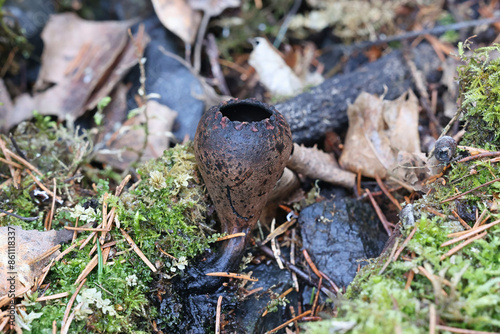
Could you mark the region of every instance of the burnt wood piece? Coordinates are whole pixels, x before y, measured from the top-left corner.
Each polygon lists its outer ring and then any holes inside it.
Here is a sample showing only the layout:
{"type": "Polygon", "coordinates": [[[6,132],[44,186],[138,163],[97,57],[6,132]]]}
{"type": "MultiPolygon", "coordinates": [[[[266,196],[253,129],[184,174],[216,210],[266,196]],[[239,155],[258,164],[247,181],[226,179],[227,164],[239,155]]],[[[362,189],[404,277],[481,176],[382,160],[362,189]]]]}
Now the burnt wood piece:
{"type": "MultiPolygon", "coordinates": [[[[366,65],[354,72],[338,75],[328,79],[320,85],[308,91],[281,103],[276,105],[276,109],[286,118],[292,131],[294,142],[298,143],[311,144],[317,142],[329,131],[341,132],[346,129],[348,124],[347,111],[348,105],[353,103],[360,93],[364,91],[374,94],[383,95],[386,86],[387,88],[385,99],[392,100],[397,98],[413,85],[413,78],[400,50],[394,51],[374,62],[366,65]]],[[[435,82],[441,62],[431,46],[427,44],[421,44],[415,48],[411,49],[410,54],[417,67],[423,74],[429,82],[435,82]]]]}

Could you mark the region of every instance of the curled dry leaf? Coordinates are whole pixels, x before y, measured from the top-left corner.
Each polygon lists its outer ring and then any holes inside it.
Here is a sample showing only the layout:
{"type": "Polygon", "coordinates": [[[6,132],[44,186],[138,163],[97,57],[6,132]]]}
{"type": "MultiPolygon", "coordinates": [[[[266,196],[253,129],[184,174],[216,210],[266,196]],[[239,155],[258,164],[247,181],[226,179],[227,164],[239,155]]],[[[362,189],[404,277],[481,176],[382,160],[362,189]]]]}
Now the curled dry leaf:
{"type": "Polygon", "coordinates": [[[182,39],[185,43],[190,45],[194,42],[201,20],[201,14],[195,10],[184,0],[152,0],[155,12],[163,25],[172,32],[182,39]]]}
{"type": "Polygon", "coordinates": [[[51,260],[61,252],[57,251],[50,255],[44,258],[42,255],[57,245],[71,240],[74,232],[65,230],[42,232],[34,230],[26,231],[17,226],[10,226],[6,227],[0,227],[0,266],[0,298],[8,294],[10,283],[9,278],[14,277],[16,291],[33,286],[35,279],[42,275],[42,270],[51,260]],[[9,262],[9,256],[13,250],[14,262],[13,268],[9,262]],[[7,239],[10,237],[14,239],[7,239]],[[11,243],[9,247],[9,240],[11,243]],[[16,273],[14,276],[12,272],[16,273]]]}
{"type": "Polygon", "coordinates": [[[268,91],[274,96],[280,97],[296,95],[301,92],[303,88],[303,84],[299,78],[287,64],[278,51],[271,45],[269,41],[262,37],[258,37],[253,40],[254,48],[249,57],[249,64],[254,67],[259,76],[259,80],[268,91]]]}
{"type": "Polygon", "coordinates": [[[362,93],[348,109],[349,127],[340,161],[341,166],[353,172],[361,171],[364,176],[373,177],[377,175],[381,177],[393,176],[398,180],[415,187],[417,182],[428,173],[428,168],[413,168],[422,166],[426,161],[425,157],[420,151],[420,143],[418,131],[418,101],[414,93],[410,91],[393,101],[386,101],[374,95],[362,93]]]}
{"type": "Polygon", "coordinates": [[[320,180],[349,188],[353,187],[355,183],[355,179],[356,175],[352,172],[341,169],[332,155],[319,150],[315,147],[311,148],[304,147],[303,145],[294,144],[293,154],[291,156],[287,164],[287,167],[296,172],[308,177],[320,180]]]}

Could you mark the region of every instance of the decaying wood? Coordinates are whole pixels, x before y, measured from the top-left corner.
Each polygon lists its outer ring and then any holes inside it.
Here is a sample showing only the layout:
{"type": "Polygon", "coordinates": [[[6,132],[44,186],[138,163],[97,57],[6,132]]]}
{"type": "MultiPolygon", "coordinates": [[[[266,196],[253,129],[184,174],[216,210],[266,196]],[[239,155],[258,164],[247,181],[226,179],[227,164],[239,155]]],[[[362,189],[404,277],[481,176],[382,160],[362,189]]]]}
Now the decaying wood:
{"type": "MultiPolygon", "coordinates": [[[[385,93],[385,98],[391,100],[400,96],[412,86],[413,79],[407,64],[400,51],[394,51],[372,63],[362,67],[355,72],[334,76],[310,91],[299,95],[275,106],[284,115],[290,125],[293,135],[294,142],[307,144],[316,142],[324,136],[329,131],[339,131],[345,130],[348,122],[347,113],[347,106],[353,102],[362,91],[381,95],[385,93]]],[[[428,81],[433,82],[432,77],[436,72],[441,63],[438,57],[429,44],[421,44],[417,47],[412,49],[410,53],[417,68],[426,77],[428,81]]]]}

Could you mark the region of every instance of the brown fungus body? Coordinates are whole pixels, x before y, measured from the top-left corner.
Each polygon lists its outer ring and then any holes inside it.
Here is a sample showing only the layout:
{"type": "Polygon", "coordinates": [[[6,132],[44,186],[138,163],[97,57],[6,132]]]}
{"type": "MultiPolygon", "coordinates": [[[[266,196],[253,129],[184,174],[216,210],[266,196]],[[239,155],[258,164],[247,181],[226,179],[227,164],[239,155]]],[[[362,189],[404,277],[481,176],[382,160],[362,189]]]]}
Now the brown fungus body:
{"type": "MultiPolygon", "coordinates": [[[[284,118],[274,107],[250,98],[249,100],[230,100],[210,109],[202,115],[194,140],[194,147],[197,163],[221,223],[221,232],[231,234],[239,232],[251,233],[266,203],[269,194],[282,174],[292,150],[292,135],[288,124],[284,118]]],[[[240,260],[246,242],[245,238],[235,238],[227,241],[223,247],[221,256],[211,269],[219,271],[231,270],[240,260]]]]}

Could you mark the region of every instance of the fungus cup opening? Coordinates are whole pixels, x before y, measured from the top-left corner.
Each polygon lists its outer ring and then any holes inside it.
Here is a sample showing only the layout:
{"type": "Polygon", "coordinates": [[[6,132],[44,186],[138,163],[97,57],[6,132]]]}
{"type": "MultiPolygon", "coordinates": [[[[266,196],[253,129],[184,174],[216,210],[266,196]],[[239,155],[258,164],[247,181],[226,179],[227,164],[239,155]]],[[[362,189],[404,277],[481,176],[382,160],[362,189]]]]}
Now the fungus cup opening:
{"type": "Polygon", "coordinates": [[[270,110],[261,105],[249,103],[236,103],[219,108],[222,115],[227,117],[230,121],[249,122],[259,122],[271,117],[274,114],[270,110]]]}

